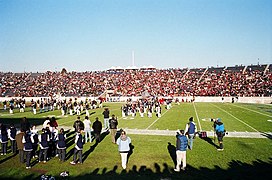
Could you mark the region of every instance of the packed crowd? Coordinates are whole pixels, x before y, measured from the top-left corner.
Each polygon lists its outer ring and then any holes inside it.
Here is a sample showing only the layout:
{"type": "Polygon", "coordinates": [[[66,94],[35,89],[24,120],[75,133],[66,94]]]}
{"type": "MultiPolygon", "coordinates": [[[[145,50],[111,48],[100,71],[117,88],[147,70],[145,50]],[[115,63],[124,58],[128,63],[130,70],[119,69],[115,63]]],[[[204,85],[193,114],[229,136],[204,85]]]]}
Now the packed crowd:
{"type": "Polygon", "coordinates": [[[58,94],[65,96],[91,96],[95,97],[101,95],[107,90],[111,90],[111,96],[140,96],[145,92],[152,96],[240,96],[272,96],[272,72],[269,68],[265,72],[263,67],[254,69],[248,68],[246,70],[242,68],[210,68],[206,69],[199,69],[173,69],[161,70],[143,71],[139,70],[119,71],[109,71],[87,72],[78,73],[74,72],[63,73],[59,72],[47,72],[42,74],[34,73],[23,73],[19,74],[9,73],[0,73],[0,96],[33,97],[37,97],[52,96],[58,94]]]}

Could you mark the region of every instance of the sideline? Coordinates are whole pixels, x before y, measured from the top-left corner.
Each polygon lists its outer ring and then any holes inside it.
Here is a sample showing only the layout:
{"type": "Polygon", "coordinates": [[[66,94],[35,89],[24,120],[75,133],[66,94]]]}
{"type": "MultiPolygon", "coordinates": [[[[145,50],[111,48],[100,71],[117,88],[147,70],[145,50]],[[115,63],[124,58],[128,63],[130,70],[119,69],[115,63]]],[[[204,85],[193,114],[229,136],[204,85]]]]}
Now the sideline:
{"type": "Polygon", "coordinates": [[[254,130],[254,131],[259,132],[259,131],[248,124],[236,117],[223,109],[211,103],[211,105],[217,108],[231,116],[242,123],[254,130]]]}
{"type": "Polygon", "coordinates": [[[201,132],[202,130],[202,129],[199,118],[198,114],[196,110],[196,108],[194,103],[193,101],[193,105],[195,112],[198,122],[200,130],[201,132]]]}
{"type": "MultiPolygon", "coordinates": [[[[124,129],[128,134],[139,135],[148,135],[167,136],[172,136],[174,137],[178,131],[179,130],[156,130],[138,129],[130,129],[126,128],[124,129]]],[[[225,137],[236,138],[267,138],[272,139],[272,132],[228,132],[225,137]]],[[[70,126],[62,126],[58,128],[63,128],[66,130],[71,130],[74,128],[70,126]]],[[[208,137],[212,137],[214,136],[214,132],[212,131],[206,131],[208,137]]],[[[42,125],[37,126],[37,128],[38,130],[42,129],[42,125]]],[[[102,132],[105,132],[107,130],[102,130],[102,132]]]]}
{"type": "Polygon", "coordinates": [[[236,105],[234,104],[230,104],[232,105],[243,109],[257,113],[268,117],[272,117],[272,116],[268,115],[264,113],[259,112],[245,107],[236,105]]]}

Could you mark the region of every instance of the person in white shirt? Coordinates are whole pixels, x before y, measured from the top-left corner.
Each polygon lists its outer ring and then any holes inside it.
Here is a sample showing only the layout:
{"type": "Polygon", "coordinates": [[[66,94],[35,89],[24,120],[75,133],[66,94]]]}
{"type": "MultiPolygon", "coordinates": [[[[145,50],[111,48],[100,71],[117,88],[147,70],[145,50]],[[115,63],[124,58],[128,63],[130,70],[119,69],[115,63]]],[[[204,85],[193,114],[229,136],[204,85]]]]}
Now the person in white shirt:
{"type": "Polygon", "coordinates": [[[91,135],[91,121],[90,121],[88,116],[85,116],[85,120],[83,122],[84,126],[85,138],[85,143],[89,142],[88,141],[88,137],[89,139],[90,144],[92,140],[91,135]]]}

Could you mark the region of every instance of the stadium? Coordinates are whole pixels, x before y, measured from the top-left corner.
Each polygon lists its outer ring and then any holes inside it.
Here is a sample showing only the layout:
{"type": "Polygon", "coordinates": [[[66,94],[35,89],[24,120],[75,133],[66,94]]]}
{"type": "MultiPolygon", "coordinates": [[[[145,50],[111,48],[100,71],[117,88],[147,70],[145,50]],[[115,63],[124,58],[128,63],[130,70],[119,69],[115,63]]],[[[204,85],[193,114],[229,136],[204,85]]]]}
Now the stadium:
{"type": "Polygon", "coordinates": [[[39,158],[34,156],[31,160],[31,170],[26,172],[25,163],[18,163],[19,155],[12,153],[10,143],[6,155],[1,155],[1,177],[12,179],[32,179],[44,177],[78,179],[87,179],[91,178],[106,179],[110,178],[117,179],[178,179],[182,178],[191,179],[207,179],[214,175],[224,179],[228,179],[260,177],[268,178],[271,174],[271,122],[272,114],[271,110],[272,64],[256,65],[212,68],[180,69],[165,69],[147,68],[131,69],[111,68],[107,71],[85,72],[68,72],[64,68],[59,72],[33,73],[1,73],[1,124],[8,127],[12,122],[19,131],[22,123],[22,119],[26,117],[30,124],[35,126],[40,134],[46,118],[55,117],[58,125],[57,129],[63,128],[67,134],[65,162],[60,162],[58,157],[49,156],[46,163],[39,162],[39,158]],[[111,143],[109,131],[103,128],[100,142],[93,141],[85,143],[83,149],[83,163],[75,165],[69,164],[73,157],[74,141],[73,124],[78,116],[83,121],[87,114],[93,124],[97,116],[105,127],[102,114],[105,108],[110,109],[110,115],[114,114],[118,120],[118,132],[124,129],[132,140],[131,147],[131,152],[126,170],[122,170],[119,160],[117,145],[111,143]],[[175,136],[179,129],[184,129],[190,117],[194,118],[198,130],[193,150],[187,150],[187,170],[178,174],[174,170],[176,164],[175,147],[175,136]],[[213,126],[212,119],[221,118],[225,125],[227,132],[224,139],[224,152],[217,152],[218,144],[213,126]],[[77,114],[76,105],[80,110],[77,114]]]}
{"type": "Polygon", "coordinates": [[[229,0],[225,1],[211,0],[167,0],[79,0],[48,0],[44,1],[30,0],[25,1],[19,0],[5,1],[1,0],[0,6],[0,179],[38,179],[42,180],[65,179],[107,179],[168,180],[191,179],[271,179],[272,175],[272,40],[272,0],[229,0]]]}

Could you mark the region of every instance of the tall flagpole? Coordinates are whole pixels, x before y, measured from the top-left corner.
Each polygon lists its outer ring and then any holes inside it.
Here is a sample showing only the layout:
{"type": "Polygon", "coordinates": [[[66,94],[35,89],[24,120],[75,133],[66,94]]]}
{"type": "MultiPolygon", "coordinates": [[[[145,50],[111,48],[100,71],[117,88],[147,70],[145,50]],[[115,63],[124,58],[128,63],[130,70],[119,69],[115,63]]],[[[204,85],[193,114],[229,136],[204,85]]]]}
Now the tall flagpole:
{"type": "Polygon", "coordinates": [[[134,51],[132,51],[132,66],[134,66],[134,51]]]}

